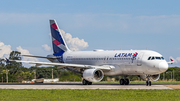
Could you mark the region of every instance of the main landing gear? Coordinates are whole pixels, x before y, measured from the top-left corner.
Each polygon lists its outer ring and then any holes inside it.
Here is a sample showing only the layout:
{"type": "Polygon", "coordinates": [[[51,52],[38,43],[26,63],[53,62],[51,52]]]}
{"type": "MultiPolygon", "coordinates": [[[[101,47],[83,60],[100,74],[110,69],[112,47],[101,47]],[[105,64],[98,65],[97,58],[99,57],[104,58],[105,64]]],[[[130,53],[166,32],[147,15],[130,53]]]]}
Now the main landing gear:
{"type": "Polygon", "coordinates": [[[129,80],[128,78],[127,80],[125,76],[124,79],[120,79],[120,85],[129,85],[129,80]]]}
{"type": "Polygon", "coordinates": [[[146,86],[151,86],[151,82],[149,78],[151,76],[147,76],[146,79],[146,86]]]}
{"type": "Polygon", "coordinates": [[[92,85],[92,82],[86,81],[88,80],[83,79],[82,82],[83,85],[92,85]]]}

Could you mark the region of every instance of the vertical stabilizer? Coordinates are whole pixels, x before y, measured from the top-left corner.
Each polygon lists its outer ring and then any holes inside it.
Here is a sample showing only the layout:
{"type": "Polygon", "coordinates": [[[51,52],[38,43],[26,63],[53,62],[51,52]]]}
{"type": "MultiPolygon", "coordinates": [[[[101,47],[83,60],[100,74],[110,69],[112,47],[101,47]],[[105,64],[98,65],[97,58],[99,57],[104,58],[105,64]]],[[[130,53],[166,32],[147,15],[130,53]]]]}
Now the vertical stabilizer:
{"type": "Polygon", "coordinates": [[[58,26],[55,20],[50,20],[50,27],[51,31],[52,41],[53,49],[54,53],[58,53],[62,54],[67,51],[69,51],[69,48],[68,48],[66,43],[61,33],[59,28],[58,27],[58,26]]]}

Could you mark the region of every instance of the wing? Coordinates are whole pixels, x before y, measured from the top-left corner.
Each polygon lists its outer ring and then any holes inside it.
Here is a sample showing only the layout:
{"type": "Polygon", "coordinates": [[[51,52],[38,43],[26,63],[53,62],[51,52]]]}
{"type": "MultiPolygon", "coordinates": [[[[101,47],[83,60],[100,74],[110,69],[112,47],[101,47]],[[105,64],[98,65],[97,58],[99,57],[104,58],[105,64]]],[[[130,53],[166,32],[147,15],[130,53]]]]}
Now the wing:
{"type": "Polygon", "coordinates": [[[36,64],[36,66],[47,65],[51,65],[58,66],[58,68],[71,67],[77,68],[92,69],[100,69],[104,71],[110,71],[113,67],[114,69],[114,66],[108,65],[99,66],[89,65],[74,64],[64,63],[58,63],[44,62],[40,62],[28,61],[14,60],[6,60],[8,61],[23,62],[23,63],[36,64]]]}

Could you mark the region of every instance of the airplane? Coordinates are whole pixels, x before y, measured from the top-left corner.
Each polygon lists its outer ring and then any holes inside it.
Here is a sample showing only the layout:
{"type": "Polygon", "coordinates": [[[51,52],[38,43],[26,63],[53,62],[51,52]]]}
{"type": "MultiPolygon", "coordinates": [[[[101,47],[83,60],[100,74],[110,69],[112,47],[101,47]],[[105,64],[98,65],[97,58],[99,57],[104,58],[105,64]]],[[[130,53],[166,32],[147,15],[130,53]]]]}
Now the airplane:
{"type": "Polygon", "coordinates": [[[160,53],[154,51],[148,50],[116,50],[118,51],[112,50],[106,50],[96,49],[92,51],[71,51],[68,47],[58,26],[55,20],[50,20],[50,25],[52,40],[52,44],[54,53],[50,55],[47,55],[47,57],[40,56],[24,55],[22,56],[30,57],[43,58],[47,59],[52,62],[38,62],[30,61],[12,60],[8,60],[10,61],[23,62],[31,64],[36,64],[36,66],[47,65],[51,65],[58,66],[58,68],[64,68],[71,71],[78,73],[80,73],[83,79],[82,80],[82,84],[85,85],[92,85],[92,82],[100,82],[103,78],[105,76],[121,76],[125,77],[119,80],[120,85],[129,85],[129,79],[127,79],[127,76],[132,75],[137,75],[142,79],[146,81],[146,86],[151,86],[151,81],[157,81],[160,77],[160,73],[161,73],[165,72],[168,68],[168,63],[173,63],[172,61],[168,62],[166,62],[166,61],[160,53]]]}

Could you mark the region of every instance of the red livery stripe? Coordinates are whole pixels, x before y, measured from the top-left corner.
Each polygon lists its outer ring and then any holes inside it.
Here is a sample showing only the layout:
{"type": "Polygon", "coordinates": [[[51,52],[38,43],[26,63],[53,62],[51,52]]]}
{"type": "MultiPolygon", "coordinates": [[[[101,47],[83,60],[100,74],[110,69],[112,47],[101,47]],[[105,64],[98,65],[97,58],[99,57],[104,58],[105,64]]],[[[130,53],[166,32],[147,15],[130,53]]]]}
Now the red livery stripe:
{"type": "Polygon", "coordinates": [[[52,26],[51,27],[55,29],[58,29],[55,23],[50,25],[52,26]]]}
{"type": "Polygon", "coordinates": [[[53,43],[58,46],[59,45],[63,43],[58,42],[60,41],[54,40],[53,43]]]}

